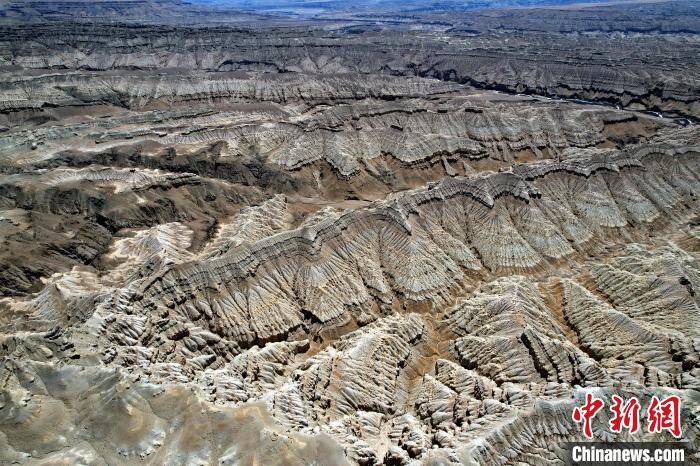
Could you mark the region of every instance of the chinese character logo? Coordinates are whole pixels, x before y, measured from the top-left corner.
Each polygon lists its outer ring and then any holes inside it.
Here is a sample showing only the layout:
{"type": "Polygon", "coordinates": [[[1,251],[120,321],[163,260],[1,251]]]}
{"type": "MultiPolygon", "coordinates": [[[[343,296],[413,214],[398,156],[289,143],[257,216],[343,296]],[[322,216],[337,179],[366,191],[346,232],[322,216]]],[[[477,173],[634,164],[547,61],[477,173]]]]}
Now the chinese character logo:
{"type": "MultiPolygon", "coordinates": [[[[653,396],[646,412],[648,424],[647,429],[649,433],[660,433],[665,430],[669,432],[676,438],[680,438],[682,434],[680,422],[680,397],[672,395],[660,400],[657,396],[653,396]]],[[[609,408],[613,415],[609,423],[610,432],[620,433],[625,428],[632,434],[637,433],[640,428],[640,418],[641,404],[637,398],[633,397],[626,402],[620,396],[612,395],[613,405],[609,408]]],[[[592,439],[592,420],[604,406],[603,400],[594,397],[591,393],[587,393],[584,406],[575,407],[572,414],[572,418],[574,422],[583,424],[583,434],[588,439],[592,439]]]]}
{"type": "Polygon", "coordinates": [[[614,404],[610,409],[614,414],[613,418],[609,421],[610,429],[613,432],[620,433],[623,427],[629,430],[632,435],[639,430],[639,418],[640,404],[637,398],[633,397],[625,404],[623,406],[623,399],[616,395],[612,396],[614,404]]]}
{"type": "Polygon", "coordinates": [[[678,396],[670,396],[661,401],[654,395],[647,411],[649,424],[648,429],[650,433],[662,432],[664,430],[668,430],[675,438],[681,438],[680,417],[680,400],[678,396]]]}
{"type": "Polygon", "coordinates": [[[572,415],[572,419],[576,422],[579,423],[583,422],[583,431],[586,438],[591,439],[592,437],[591,421],[596,414],[603,408],[604,402],[587,392],[586,397],[586,402],[584,406],[575,408],[572,415]]]}

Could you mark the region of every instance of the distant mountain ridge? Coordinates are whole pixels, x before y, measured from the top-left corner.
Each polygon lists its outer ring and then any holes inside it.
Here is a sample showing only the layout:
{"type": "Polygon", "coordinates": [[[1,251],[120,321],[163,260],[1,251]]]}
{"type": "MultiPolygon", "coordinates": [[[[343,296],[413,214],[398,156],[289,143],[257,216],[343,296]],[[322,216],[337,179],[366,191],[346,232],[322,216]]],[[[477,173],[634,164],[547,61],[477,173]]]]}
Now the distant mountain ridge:
{"type": "Polygon", "coordinates": [[[0,4],[0,22],[19,22],[35,20],[39,18],[52,20],[83,19],[153,23],[233,23],[275,18],[280,20],[291,19],[384,19],[388,16],[403,15],[421,15],[479,9],[492,9],[568,5],[576,3],[580,0],[445,0],[439,1],[409,0],[400,2],[393,0],[363,0],[350,2],[338,0],[319,1],[313,0],[283,0],[279,1],[265,0],[255,1],[245,0],[111,0],[8,0],[0,4]]]}

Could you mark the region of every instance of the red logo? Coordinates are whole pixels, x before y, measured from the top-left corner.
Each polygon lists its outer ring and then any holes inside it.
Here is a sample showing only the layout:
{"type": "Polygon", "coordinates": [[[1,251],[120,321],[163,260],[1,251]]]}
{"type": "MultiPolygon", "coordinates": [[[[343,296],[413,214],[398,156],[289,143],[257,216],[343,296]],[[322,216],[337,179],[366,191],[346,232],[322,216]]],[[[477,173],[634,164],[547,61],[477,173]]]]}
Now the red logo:
{"type": "MultiPolygon", "coordinates": [[[[659,433],[665,430],[669,432],[676,438],[680,438],[682,434],[680,423],[680,398],[674,394],[661,400],[657,397],[653,396],[647,410],[648,433],[659,433]]],[[[626,428],[632,435],[640,430],[640,415],[641,405],[637,397],[632,397],[626,402],[619,396],[613,394],[612,399],[613,403],[609,410],[614,414],[609,422],[609,427],[612,432],[619,433],[626,428]]],[[[575,407],[572,414],[572,418],[574,422],[583,424],[583,435],[589,439],[593,438],[591,423],[596,414],[605,406],[603,400],[594,397],[591,393],[587,393],[584,406],[575,407]]]]}
{"type": "Polygon", "coordinates": [[[610,429],[613,432],[621,433],[622,427],[627,428],[631,434],[636,433],[639,429],[639,421],[640,403],[636,397],[632,397],[627,403],[623,405],[623,399],[616,395],[613,395],[612,398],[614,403],[610,410],[614,413],[614,417],[609,421],[610,429]]]}
{"type": "Polygon", "coordinates": [[[681,438],[680,415],[680,400],[678,396],[673,395],[668,397],[661,401],[654,395],[647,411],[649,424],[648,429],[650,433],[660,432],[667,429],[674,437],[681,438]]]}
{"type": "Polygon", "coordinates": [[[591,421],[599,411],[603,408],[604,404],[602,400],[595,398],[590,393],[586,393],[586,404],[582,407],[576,407],[573,412],[572,417],[573,420],[578,423],[583,422],[584,428],[583,426],[584,435],[591,440],[592,436],[591,421]]]}

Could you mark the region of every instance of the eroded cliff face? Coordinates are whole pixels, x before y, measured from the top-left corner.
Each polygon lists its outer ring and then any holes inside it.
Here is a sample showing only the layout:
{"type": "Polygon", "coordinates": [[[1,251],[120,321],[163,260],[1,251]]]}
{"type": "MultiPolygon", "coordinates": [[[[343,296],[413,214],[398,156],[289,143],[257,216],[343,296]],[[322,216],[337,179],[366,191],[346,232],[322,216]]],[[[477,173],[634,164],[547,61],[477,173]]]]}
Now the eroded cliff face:
{"type": "MultiPolygon", "coordinates": [[[[311,73],[324,75],[329,79],[338,74],[421,76],[503,91],[599,101],[636,109],[645,109],[695,117],[700,117],[696,99],[700,87],[695,36],[680,32],[661,36],[604,32],[571,33],[532,31],[513,32],[487,31],[476,35],[457,26],[413,33],[392,29],[349,34],[342,29],[310,28],[250,31],[217,27],[184,28],[105,26],[96,34],[93,25],[59,24],[2,27],[0,64],[21,69],[9,83],[16,89],[14,97],[3,104],[12,108],[30,108],[59,102],[100,100],[119,105],[143,104],[153,99],[207,94],[214,98],[243,95],[282,100],[308,96],[312,89],[306,89],[306,81],[290,87],[287,81],[280,91],[278,83],[257,83],[243,88],[220,77],[223,72],[311,73]],[[130,69],[161,71],[135,79],[115,71],[130,69]],[[53,69],[51,74],[37,76],[33,69],[53,69]],[[72,73],[68,70],[90,70],[90,73],[72,73]]],[[[369,90],[356,92],[393,94],[380,83],[372,83],[370,77],[369,90]]],[[[345,91],[364,86],[352,78],[345,91]]]]}
{"type": "MultiPolygon", "coordinates": [[[[356,208],[398,192],[416,188],[445,177],[473,175],[483,170],[507,169],[514,163],[538,160],[575,158],[581,149],[606,150],[645,140],[657,132],[673,134],[678,125],[628,112],[472,91],[461,86],[425,79],[378,78],[358,83],[348,75],[332,79],[310,75],[285,78],[251,75],[226,81],[242,88],[274,84],[276,92],[222,97],[214,104],[207,92],[188,104],[188,110],[120,109],[95,103],[86,116],[75,102],[39,112],[48,120],[33,124],[18,111],[5,113],[7,119],[19,118],[22,124],[0,136],[4,172],[0,199],[8,213],[7,238],[11,244],[33,243],[27,254],[17,254],[18,246],[8,247],[2,281],[5,294],[19,295],[40,289],[39,279],[80,264],[98,264],[119,230],[179,221],[193,230],[196,249],[211,238],[217,228],[242,207],[259,203],[281,192],[291,200],[292,227],[321,207],[356,208]],[[266,98],[291,85],[305,86],[304,100],[269,102],[266,98]],[[369,92],[392,92],[392,102],[364,95],[369,92]],[[52,225],[50,229],[27,229],[32,223],[52,225]],[[390,84],[384,91],[371,85],[390,84]]],[[[185,105],[183,100],[168,100],[171,107],[185,105]]]]}
{"type": "Polygon", "coordinates": [[[270,5],[272,11],[251,11],[250,5],[237,5],[245,11],[171,1],[47,2],[9,0],[0,12],[0,65],[3,69],[4,98],[0,105],[7,109],[30,108],[74,102],[102,102],[130,106],[156,100],[251,96],[277,101],[311,96],[315,89],[306,82],[256,82],[245,85],[220,78],[224,72],[311,73],[331,79],[338,74],[352,75],[335,98],[344,98],[348,92],[387,96],[397,95],[371,75],[435,78],[487,89],[595,101],[640,110],[648,110],[696,118],[700,117],[697,97],[700,84],[697,37],[700,26],[697,2],[688,1],[579,7],[484,10],[465,10],[464,2],[443,2],[428,9],[406,3],[400,6],[369,4],[354,9],[343,3],[323,2],[309,18],[301,7],[301,18],[293,13],[299,6],[270,5]],[[125,70],[149,70],[141,75],[123,75],[125,70]],[[364,80],[353,80],[358,73],[369,81],[363,90],[364,80]],[[53,70],[48,75],[37,70],[53,70]]]}
{"type": "MultiPolygon", "coordinates": [[[[560,26],[535,27],[538,9],[518,22],[502,11],[482,14],[484,30],[467,30],[470,22],[455,13],[451,31],[435,27],[447,17],[438,12],[415,13],[410,26],[369,27],[350,12],[338,13],[330,27],[267,26],[259,16],[249,32],[208,26],[106,25],[98,30],[78,21],[57,36],[55,23],[4,27],[0,91],[0,464],[282,464],[287,465],[554,464],[564,462],[563,442],[583,439],[570,414],[589,392],[611,404],[611,396],[680,396],[684,440],[697,451],[700,362],[699,250],[700,132],[692,120],[664,118],[634,109],[596,105],[608,102],[693,116],[697,113],[696,36],[646,16],[638,21],[650,31],[617,38],[608,31],[586,36],[600,11],[556,10],[560,26]],[[596,104],[516,94],[529,66],[536,86],[559,86],[553,94],[592,98],[596,104]],[[570,63],[553,65],[555,47],[569,43],[570,63]],[[505,93],[475,88],[491,78],[505,93]],[[588,14],[573,36],[568,20],[588,14]],[[531,61],[527,47],[538,40],[541,52],[531,61]],[[688,58],[685,68],[673,63],[679,54],[688,58]],[[654,44],[643,53],[628,44],[654,44]],[[644,71],[631,64],[644,58],[644,71]]],[[[598,440],[671,440],[669,435],[610,433],[607,408],[593,421],[598,440]]],[[[80,6],[13,2],[14,18],[54,15],[80,6]]],[[[170,11],[158,2],[138,2],[138,8],[163,12],[156,22],[181,23],[194,13],[183,3],[170,11]]],[[[136,7],[105,1],[92,15],[119,15],[136,7]]]]}

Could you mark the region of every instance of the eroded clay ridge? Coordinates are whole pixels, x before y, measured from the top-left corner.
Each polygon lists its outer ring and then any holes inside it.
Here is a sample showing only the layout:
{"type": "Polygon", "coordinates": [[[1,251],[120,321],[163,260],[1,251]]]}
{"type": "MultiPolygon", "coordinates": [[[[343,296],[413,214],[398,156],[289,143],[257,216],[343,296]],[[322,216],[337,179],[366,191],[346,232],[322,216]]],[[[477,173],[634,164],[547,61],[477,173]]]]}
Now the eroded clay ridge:
{"type": "MultiPolygon", "coordinates": [[[[395,102],[367,99],[327,107],[322,103],[303,112],[294,105],[277,106],[245,113],[241,110],[173,112],[153,111],[73,124],[45,126],[29,130],[12,131],[0,136],[0,148],[4,153],[0,158],[9,167],[51,167],[63,164],[82,166],[91,163],[110,165],[136,163],[134,144],[151,142],[158,147],[172,148],[172,154],[158,154],[142,162],[148,167],[176,171],[187,170],[217,175],[212,162],[202,155],[198,164],[187,165],[186,157],[176,155],[223,142],[219,149],[210,148],[208,152],[218,152],[216,162],[233,164],[238,158],[262,156],[267,162],[284,170],[293,171],[321,161],[326,162],[338,176],[348,178],[364,171],[381,180],[392,169],[379,159],[386,156],[396,159],[403,167],[435,162],[446,158],[459,163],[453,167],[444,159],[443,164],[448,175],[462,171],[459,159],[485,159],[509,163],[520,157],[544,158],[561,155],[568,147],[588,147],[621,142],[625,139],[611,138],[607,131],[616,125],[629,127],[631,141],[639,137],[638,128],[661,128],[669,130],[670,124],[628,112],[537,101],[514,100],[509,107],[497,101],[498,95],[490,94],[486,98],[446,96],[432,102],[423,99],[407,99],[395,102]]],[[[420,80],[426,85],[425,92],[444,90],[436,81],[420,80]]]]}
{"type": "MultiPolygon", "coordinates": [[[[258,459],[306,464],[323,457],[328,464],[507,464],[525,460],[530,464],[562,463],[561,442],[580,439],[580,426],[571,421],[571,410],[590,391],[609,402],[612,394],[645,398],[676,393],[683,401],[683,431],[692,444],[699,430],[692,409],[697,388],[700,270],[695,257],[697,250],[698,147],[661,144],[617,152],[608,150],[573,159],[517,165],[509,171],[445,180],[351,212],[328,210],[314,214],[293,231],[283,195],[241,212],[217,231],[211,243],[201,251],[189,251],[193,232],[178,222],[158,225],[117,240],[107,254],[119,265],[103,275],[77,268],[50,278],[45,289],[30,300],[11,300],[3,317],[2,349],[8,357],[0,365],[3,402],[0,459],[24,463],[36,459],[89,463],[157,464],[196,461],[225,464],[258,459]]],[[[610,438],[605,415],[594,423],[595,436],[610,438]]],[[[652,440],[651,434],[621,434],[615,440],[652,440]]]]}
{"type": "Polygon", "coordinates": [[[591,253],[620,232],[661,228],[682,220],[696,208],[698,146],[677,147],[653,146],[624,152],[597,155],[558,162],[545,162],[516,166],[510,171],[467,178],[447,179],[428,188],[401,194],[360,210],[345,212],[328,210],[306,222],[302,227],[233,248],[224,256],[174,266],[132,290],[130,301],[144,315],[169,315],[178,320],[201,315],[203,324],[215,333],[244,346],[286,337],[297,330],[309,331],[312,326],[344,325],[362,314],[376,312],[376,306],[391,306],[399,297],[403,304],[427,302],[438,308],[450,302],[452,292],[483,272],[545,269],[574,255],[591,253]]]}
{"type": "MultiPolygon", "coordinates": [[[[104,98],[118,105],[145,103],[161,83],[174,98],[195,97],[206,91],[212,96],[239,94],[241,90],[211,83],[201,87],[202,71],[218,73],[245,72],[322,75],[353,74],[368,78],[378,75],[421,76],[511,92],[575,98],[698,117],[699,80],[696,42],[692,35],[698,28],[692,4],[662,13],[649,9],[640,11],[633,21],[656,25],[670,21],[677,26],[668,28],[669,34],[645,34],[633,28],[629,32],[600,11],[592,13],[596,20],[588,30],[572,20],[561,32],[555,30],[561,23],[531,18],[543,15],[542,10],[520,14],[507,11],[504,19],[488,15],[482,25],[474,29],[473,22],[485,18],[450,14],[431,24],[430,15],[412,17],[416,33],[399,23],[377,29],[373,23],[356,25],[361,34],[348,34],[353,28],[338,18],[295,27],[252,29],[224,27],[174,27],[101,24],[97,32],[94,25],[70,22],[0,27],[0,66],[7,66],[15,88],[13,100],[3,102],[2,109],[37,108],[44,99],[53,103],[104,98]],[[133,69],[162,72],[157,78],[149,74],[136,82],[123,75],[133,69]],[[51,93],[43,96],[35,87],[53,82],[51,93]],[[35,71],[52,70],[51,76],[29,78],[35,71]],[[70,74],[78,69],[81,79],[70,74]]],[[[273,99],[289,98],[296,93],[290,88],[288,93],[278,89],[273,99]]],[[[630,18],[628,10],[616,12],[630,18]]],[[[564,9],[556,14],[570,16],[564,9]]]]}
{"type": "Polygon", "coordinates": [[[52,106],[91,105],[110,103],[117,106],[136,109],[160,102],[169,105],[198,101],[212,104],[224,100],[250,100],[280,102],[295,101],[310,101],[372,97],[391,99],[402,97],[421,96],[456,90],[457,84],[433,80],[382,75],[368,75],[361,79],[351,73],[335,73],[328,75],[307,75],[300,73],[264,73],[258,72],[253,74],[188,72],[176,71],[159,75],[143,71],[118,71],[105,74],[87,71],[45,70],[37,73],[9,72],[4,74],[0,111],[8,112],[52,106]]]}

